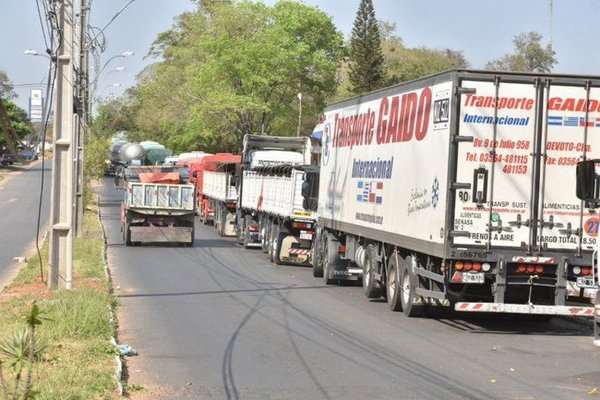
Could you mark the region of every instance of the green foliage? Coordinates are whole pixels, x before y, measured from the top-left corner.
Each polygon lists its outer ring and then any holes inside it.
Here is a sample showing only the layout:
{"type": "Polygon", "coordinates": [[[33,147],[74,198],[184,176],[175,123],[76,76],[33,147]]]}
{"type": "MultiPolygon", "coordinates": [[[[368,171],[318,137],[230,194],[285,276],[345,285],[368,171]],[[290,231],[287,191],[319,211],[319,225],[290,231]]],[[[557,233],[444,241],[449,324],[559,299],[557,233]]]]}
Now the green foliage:
{"type": "Polygon", "coordinates": [[[500,58],[487,63],[485,69],[503,71],[550,73],[557,62],[554,52],[549,44],[544,47],[541,43],[543,36],[536,32],[528,32],[514,36],[513,41],[515,50],[515,54],[507,54],[500,58]]]}
{"type": "MultiPolygon", "coordinates": [[[[18,139],[20,139],[24,137],[31,132],[31,124],[27,115],[26,111],[17,106],[16,104],[11,101],[4,99],[0,99],[2,102],[10,120],[14,131],[15,131],[18,139]]],[[[1,126],[0,127],[0,147],[5,145],[5,135],[1,126]]],[[[1,76],[0,78],[0,92],[2,91],[1,76]]]]}
{"type": "Polygon", "coordinates": [[[13,99],[16,97],[16,93],[14,92],[14,88],[9,78],[5,71],[1,70],[0,71],[0,98],[7,99],[13,99]]]}
{"type": "Polygon", "coordinates": [[[372,0],[361,0],[357,14],[354,23],[350,43],[350,61],[349,78],[352,85],[352,90],[355,94],[359,94],[372,91],[380,88],[386,85],[386,79],[385,60],[382,49],[379,25],[376,19],[372,0]]]}
{"type": "MultiPolygon", "coordinates": [[[[38,285],[39,263],[37,257],[31,257],[28,266],[20,270],[16,280],[7,289],[18,295],[11,295],[9,301],[2,302],[0,317],[0,336],[12,339],[13,332],[20,332],[22,320],[34,327],[38,340],[35,345],[36,363],[31,380],[33,390],[29,391],[28,397],[51,400],[76,399],[114,399],[114,365],[115,349],[108,340],[115,330],[108,311],[115,306],[116,298],[105,290],[109,285],[104,269],[102,254],[104,244],[103,239],[95,236],[75,238],[73,264],[76,290],[48,292],[38,285]],[[39,306],[36,310],[31,303],[37,299],[39,306]],[[44,322],[39,330],[39,322],[44,322]],[[43,352],[41,360],[39,349],[43,352]]],[[[9,365],[6,357],[0,351],[0,363],[4,360],[5,375],[0,374],[0,399],[4,400],[2,396],[2,378],[6,383],[10,382],[10,393],[12,395],[15,372],[9,365]]],[[[84,216],[84,234],[90,232],[99,233],[100,226],[95,212],[87,212],[84,216]]],[[[46,240],[42,249],[44,266],[47,264],[48,247],[46,240]]],[[[21,373],[21,382],[27,382],[27,374],[21,373]]],[[[25,357],[21,357],[25,366],[31,364],[25,357]]],[[[24,354],[25,346],[20,346],[19,354],[24,354]]],[[[16,343],[27,343],[20,339],[16,343]]],[[[24,400],[25,392],[20,391],[24,400]]]]}
{"type": "Polygon", "coordinates": [[[213,152],[239,150],[243,134],[262,132],[277,135],[295,135],[298,116],[298,92],[303,94],[303,134],[311,131],[328,98],[335,92],[337,69],[343,52],[343,36],[335,27],[330,17],[318,9],[295,1],[279,1],[273,7],[250,1],[211,0],[198,2],[198,10],[180,15],[173,29],[159,35],[150,52],[150,56],[162,56],[162,61],[153,64],[139,75],[137,86],[128,92],[124,100],[127,104],[126,110],[120,110],[127,121],[127,130],[144,132],[142,139],[155,140],[178,152],[200,149],[213,152]]]}
{"type": "Polygon", "coordinates": [[[40,361],[42,352],[46,349],[46,343],[36,334],[36,327],[40,325],[47,318],[42,317],[42,312],[35,301],[34,301],[29,311],[25,316],[26,328],[22,328],[16,331],[9,337],[0,342],[0,391],[3,399],[8,400],[9,396],[14,400],[26,400],[36,396],[32,389],[33,384],[32,379],[33,369],[36,363],[40,361]],[[5,364],[12,373],[13,382],[8,383],[5,377],[4,368],[5,364]]]}
{"type": "MultiPolygon", "coordinates": [[[[425,47],[411,48],[405,46],[402,40],[396,33],[396,24],[380,20],[379,25],[382,51],[385,59],[385,66],[388,76],[385,85],[391,85],[416,79],[455,68],[468,68],[469,64],[462,52],[449,49],[430,49],[425,47]]],[[[335,101],[354,95],[353,86],[350,80],[350,66],[347,62],[342,64],[339,73],[339,84],[336,96],[331,99],[335,101]]]]}
{"type": "Polygon", "coordinates": [[[88,204],[93,201],[94,195],[91,186],[92,181],[96,180],[105,175],[107,166],[106,163],[110,149],[110,140],[101,134],[96,134],[92,133],[88,138],[84,154],[83,174],[84,178],[84,204],[87,208],[88,204]]]}
{"type": "Polygon", "coordinates": [[[84,165],[84,175],[88,179],[97,179],[104,175],[106,168],[105,160],[107,159],[110,148],[110,140],[103,136],[91,135],[90,136],[86,144],[84,158],[85,156],[84,165]]]}

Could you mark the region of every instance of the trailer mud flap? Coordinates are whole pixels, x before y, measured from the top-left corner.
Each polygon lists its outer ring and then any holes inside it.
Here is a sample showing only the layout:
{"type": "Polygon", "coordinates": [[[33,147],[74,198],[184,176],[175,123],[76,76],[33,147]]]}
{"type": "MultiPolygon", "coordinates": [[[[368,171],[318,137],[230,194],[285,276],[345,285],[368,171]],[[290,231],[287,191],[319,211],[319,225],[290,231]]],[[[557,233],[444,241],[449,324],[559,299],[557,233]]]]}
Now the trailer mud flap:
{"type": "Polygon", "coordinates": [[[480,303],[460,302],[455,304],[455,310],[462,312],[481,312],[521,314],[544,315],[553,315],[585,317],[594,317],[594,307],[568,306],[555,306],[545,305],[523,304],[497,303],[480,303]]]}
{"type": "Polygon", "coordinates": [[[193,227],[170,227],[148,226],[130,226],[131,236],[131,242],[154,242],[158,243],[171,242],[178,242],[189,243],[192,239],[193,227]]]}

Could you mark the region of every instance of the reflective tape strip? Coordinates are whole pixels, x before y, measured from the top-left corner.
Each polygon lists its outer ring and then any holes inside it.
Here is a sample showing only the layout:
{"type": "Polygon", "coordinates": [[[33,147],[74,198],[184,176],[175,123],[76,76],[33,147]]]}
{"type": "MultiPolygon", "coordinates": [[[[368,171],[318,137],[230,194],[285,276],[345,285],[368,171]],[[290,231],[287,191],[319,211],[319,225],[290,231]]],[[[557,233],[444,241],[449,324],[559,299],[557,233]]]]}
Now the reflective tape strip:
{"type": "Polygon", "coordinates": [[[555,263],[555,259],[552,257],[521,257],[517,256],[512,258],[512,262],[519,263],[528,263],[547,264],[551,264],[555,263]]]}
{"type": "Polygon", "coordinates": [[[504,313],[529,314],[561,315],[570,316],[593,317],[595,312],[595,307],[565,306],[531,305],[523,304],[484,303],[476,303],[460,302],[455,305],[455,311],[470,312],[481,312],[504,313]]]}
{"type": "Polygon", "coordinates": [[[289,254],[303,255],[307,255],[310,253],[310,249],[290,249],[289,254]]]}

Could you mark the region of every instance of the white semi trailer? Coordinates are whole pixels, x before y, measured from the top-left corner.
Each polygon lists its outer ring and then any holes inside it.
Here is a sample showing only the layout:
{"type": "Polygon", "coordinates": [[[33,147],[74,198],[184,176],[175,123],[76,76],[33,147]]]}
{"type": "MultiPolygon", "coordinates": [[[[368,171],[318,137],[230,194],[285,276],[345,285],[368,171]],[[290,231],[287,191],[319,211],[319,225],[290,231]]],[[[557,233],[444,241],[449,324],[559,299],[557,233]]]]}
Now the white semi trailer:
{"type": "Polygon", "coordinates": [[[451,71],[374,92],[331,105],[325,111],[318,204],[318,229],[312,256],[314,275],[323,275],[326,282],[362,278],[364,292],[369,298],[386,297],[391,310],[402,310],[409,316],[420,315],[428,305],[452,305],[457,311],[590,316],[594,315],[588,299],[597,286],[597,272],[591,257],[597,241],[600,218],[590,205],[576,196],[576,165],[581,160],[600,157],[600,77],[460,71],[451,71]]]}
{"type": "Polygon", "coordinates": [[[310,140],[305,137],[301,138],[245,135],[241,169],[239,173],[238,230],[239,241],[247,247],[259,246],[268,254],[271,261],[278,264],[285,263],[308,264],[316,219],[316,198],[313,203],[303,195],[303,186],[309,175],[314,176],[318,168],[309,166],[311,154],[310,140]]]}

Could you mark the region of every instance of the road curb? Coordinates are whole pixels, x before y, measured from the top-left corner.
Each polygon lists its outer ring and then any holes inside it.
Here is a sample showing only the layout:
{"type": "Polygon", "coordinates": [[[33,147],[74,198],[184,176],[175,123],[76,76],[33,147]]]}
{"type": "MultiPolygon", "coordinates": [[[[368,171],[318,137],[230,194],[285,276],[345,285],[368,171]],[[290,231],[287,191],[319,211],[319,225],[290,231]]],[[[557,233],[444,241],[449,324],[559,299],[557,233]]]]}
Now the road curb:
{"type": "MultiPolygon", "coordinates": [[[[107,237],[104,225],[101,218],[100,199],[99,193],[96,195],[97,201],[97,216],[102,232],[103,245],[102,254],[104,269],[109,289],[109,293],[114,296],[114,292],[112,276],[110,272],[107,253],[107,237]]],[[[117,387],[117,391],[120,397],[123,397],[125,392],[122,380],[123,374],[123,362],[119,354],[115,356],[115,378],[117,387]]],[[[111,344],[117,349],[118,342],[117,341],[117,327],[118,323],[116,315],[116,311],[114,307],[109,307],[110,320],[113,330],[113,335],[110,340],[111,344]]]]}

